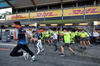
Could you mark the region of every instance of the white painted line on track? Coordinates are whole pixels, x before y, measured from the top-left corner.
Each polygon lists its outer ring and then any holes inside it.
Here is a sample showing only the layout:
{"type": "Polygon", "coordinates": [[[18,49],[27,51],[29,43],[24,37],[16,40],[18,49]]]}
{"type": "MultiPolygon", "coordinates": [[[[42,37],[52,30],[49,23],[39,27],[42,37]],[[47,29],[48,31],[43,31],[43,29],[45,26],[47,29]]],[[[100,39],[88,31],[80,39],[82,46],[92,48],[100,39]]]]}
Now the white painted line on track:
{"type": "Polygon", "coordinates": [[[4,43],[0,43],[0,45],[7,46],[16,46],[18,44],[10,44],[6,43],[8,44],[4,43]]]}

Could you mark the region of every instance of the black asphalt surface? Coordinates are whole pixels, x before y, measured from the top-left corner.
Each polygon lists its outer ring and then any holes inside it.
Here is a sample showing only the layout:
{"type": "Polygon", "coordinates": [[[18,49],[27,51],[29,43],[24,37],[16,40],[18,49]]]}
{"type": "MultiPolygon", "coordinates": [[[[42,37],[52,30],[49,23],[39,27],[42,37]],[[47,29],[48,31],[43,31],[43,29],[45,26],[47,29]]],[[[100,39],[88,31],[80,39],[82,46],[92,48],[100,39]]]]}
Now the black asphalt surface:
{"type": "Polygon", "coordinates": [[[35,53],[36,57],[36,61],[32,62],[30,62],[31,57],[28,58],[30,59],[26,60],[28,61],[24,60],[23,56],[17,57],[12,57],[9,55],[12,50],[15,46],[13,46],[17,44],[16,43],[14,44],[0,43],[0,48],[7,49],[11,49],[9,50],[0,50],[0,66],[100,66],[100,45],[94,46],[96,45],[92,45],[92,47],[91,47],[87,45],[87,50],[81,49],[80,48],[80,44],[73,44],[69,46],[73,48],[72,49],[76,52],[76,55],[73,55],[71,51],[67,49],[69,48],[65,47],[65,57],[60,57],[59,54],[61,53],[60,46],[64,44],[59,42],[58,45],[58,47],[59,51],[57,52],[54,51],[54,46],[52,45],[50,46],[47,44],[44,45],[45,50],[41,53],[38,55],[36,55],[37,51],[37,49],[32,46],[34,45],[30,45],[29,47],[32,51],[33,52],[35,53]]]}

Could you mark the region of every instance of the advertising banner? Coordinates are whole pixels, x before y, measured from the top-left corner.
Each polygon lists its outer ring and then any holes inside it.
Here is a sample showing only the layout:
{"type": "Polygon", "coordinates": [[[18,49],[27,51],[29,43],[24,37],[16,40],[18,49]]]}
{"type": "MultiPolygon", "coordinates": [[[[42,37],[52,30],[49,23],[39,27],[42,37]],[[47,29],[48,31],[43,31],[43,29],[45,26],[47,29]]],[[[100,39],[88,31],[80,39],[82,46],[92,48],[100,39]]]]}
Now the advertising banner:
{"type": "Polygon", "coordinates": [[[6,20],[16,20],[16,14],[12,14],[14,15],[6,15],[6,20]]]}
{"type": "MultiPolygon", "coordinates": [[[[65,16],[77,16],[84,15],[84,8],[77,8],[75,9],[64,9],[63,14],[65,16]]],[[[91,15],[100,14],[100,6],[96,6],[98,7],[86,7],[85,10],[85,15],[91,15]]]]}
{"type": "MultiPolygon", "coordinates": [[[[17,19],[29,19],[29,13],[24,13],[22,14],[17,14],[17,19]]],[[[12,14],[14,15],[6,15],[6,20],[16,20],[16,14],[12,14]]]]}
{"type": "MultiPolygon", "coordinates": [[[[33,17],[33,19],[36,18],[44,18],[44,15],[45,15],[45,18],[56,17],[61,17],[62,15],[62,10],[55,10],[51,11],[45,11],[45,14],[44,14],[44,11],[40,12],[31,12],[30,15],[31,20],[33,17]]],[[[64,9],[63,12],[63,16],[83,16],[84,14],[84,8],[74,8],[72,9],[64,9]]],[[[98,7],[86,7],[85,10],[85,15],[93,15],[100,14],[100,6],[96,6],[98,7]]],[[[17,19],[29,19],[29,13],[23,13],[21,14],[17,14],[17,19]]],[[[6,15],[6,20],[16,20],[16,15],[14,14],[12,15],[6,15]]],[[[0,13],[0,19],[5,19],[5,18],[4,14],[2,17],[0,13]]]]}
{"type": "Polygon", "coordinates": [[[46,11],[45,13],[45,17],[61,17],[62,15],[62,10],[56,10],[54,11],[46,11]]]}
{"type": "MultiPolygon", "coordinates": [[[[57,10],[53,11],[46,11],[45,13],[45,17],[61,17],[62,15],[62,11],[60,10],[57,10]]],[[[30,13],[30,18],[44,18],[44,12],[33,12],[35,13],[30,13]]]]}
{"type": "Polygon", "coordinates": [[[44,12],[32,12],[34,13],[30,13],[30,18],[44,18],[44,12]]]}
{"type": "Polygon", "coordinates": [[[24,13],[22,14],[17,14],[17,19],[29,19],[29,13],[24,13]]]}
{"type": "Polygon", "coordinates": [[[86,10],[86,15],[89,15],[100,14],[100,6],[96,6],[98,7],[89,7],[85,8],[86,10]]]}
{"type": "Polygon", "coordinates": [[[85,9],[81,8],[77,8],[75,9],[64,9],[63,12],[63,16],[76,16],[83,15],[83,10],[85,9]]]}

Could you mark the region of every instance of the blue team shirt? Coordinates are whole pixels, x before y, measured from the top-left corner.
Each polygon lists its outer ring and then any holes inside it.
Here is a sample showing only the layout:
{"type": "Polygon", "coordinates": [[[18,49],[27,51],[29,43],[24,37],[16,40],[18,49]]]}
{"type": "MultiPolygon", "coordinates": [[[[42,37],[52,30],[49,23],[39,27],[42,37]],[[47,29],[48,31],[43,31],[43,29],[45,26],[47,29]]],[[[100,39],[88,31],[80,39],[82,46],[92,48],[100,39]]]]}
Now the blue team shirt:
{"type": "Polygon", "coordinates": [[[38,32],[35,34],[37,39],[40,39],[40,36],[39,38],[40,34],[38,32]]]}
{"type": "Polygon", "coordinates": [[[25,37],[25,35],[26,31],[21,27],[22,28],[18,29],[18,43],[21,44],[27,44],[25,37]]]}

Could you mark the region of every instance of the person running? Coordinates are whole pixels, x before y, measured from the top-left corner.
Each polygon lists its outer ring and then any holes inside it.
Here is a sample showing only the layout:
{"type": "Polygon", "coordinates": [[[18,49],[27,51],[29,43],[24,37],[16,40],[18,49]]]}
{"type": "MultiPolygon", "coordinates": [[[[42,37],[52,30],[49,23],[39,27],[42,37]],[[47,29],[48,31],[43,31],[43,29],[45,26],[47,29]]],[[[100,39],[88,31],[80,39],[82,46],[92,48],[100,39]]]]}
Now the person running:
{"type": "Polygon", "coordinates": [[[59,34],[64,36],[64,40],[65,44],[61,46],[61,51],[63,52],[59,55],[61,56],[65,56],[64,53],[64,47],[67,46],[69,50],[71,50],[73,54],[77,55],[76,54],[72,49],[73,48],[69,47],[71,40],[70,41],[70,36],[67,30],[65,28],[64,30],[64,34],[59,34]]]}
{"type": "Polygon", "coordinates": [[[57,36],[57,40],[59,41],[59,40],[58,37],[59,39],[58,33],[59,35],[59,31],[58,30],[54,30],[54,34],[58,35],[57,36]]]}
{"type": "Polygon", "coordinates": [[[44,36],[43,32],[41,32],[41,36],[40,36],[43,46],[44,44],[44,36]]]}
{"type": "MultiPolygon", "coordinates": [[[[59,35],[59,39],[62,44],[63,42],[63,36],[59,35]]],[[[64,32],[63,31],[59,31],[59,34],[63,34],[64,32]]]]}
{"type": "Polygon", "coordinates": [[[38,39],[33,39],[33,37],[26,32],[23,28],[22,26],[21,28],[21,24],[20,21],[14,21],[13,23],[15,28],[17,28],[19,32],[18,33],[18,43],[16,47],[13,47],[15,48],[11,51],[10,56],[16,57],[17,56],[24,56],[25,60],[28,60],[29,54],[31,55],[31,61],[34,61],[36,58],[33,52],[28,48],[27,43],[25,39],[25,34],[29,36],[30,37],[32,38],[30,39],[36,40],[38,39]],[[17,52],[21,49],[22,49],[26,51],[28,53],[23,53],[23,51],[19,52],[17,52]]]}
{"type": "Polygon", "coordinates": [[[58,51],[57,44],[58,39],[57,38],[57,34],[56,33],[52,33],[51,35],[53,39],[53,41],[55,48],[56,53],[58,51]]]}
{"type": "Polygon", "coordinates": [[[78,36],[78,42],[80,42],[80,37],[81,31],[79,29],[78,36]]]}
{"type": "Polygon", "coordinates": [[[88,33],[86,39],[86,43],[89,44],[90,47],[92,47],[90,41],[90,39],[91,33],[88,33]]]}
{"type": "Polygon", "coordinates": [[[75,37],[75,33],[71,31],[70,36],[71,40],[71,44],[76,42],[74,42],[75,37]]]}
{"type": "MultiPolygon", "coordinates": [[[[32,42],[34,46],[34,48],[38,48],[36,46],[37,41],[33,40],[35,41],[32,40],[32,42]]],[[[33,37],[33,38],[37,38],[36,37],[35,31],[32,31],[33,37]]]]}
{"type": "Polygon", "coordinates": [[[36,44],[38,52],[36,53],[38,54],[43,51],[44,51],[44,50],[41,39],[40,36],[41,38],[41,32],[38,30],[37,29],[36,35],[36,39],[38,39],[37,44],[36,44]]]}
{"type": "Polygon", "coordinates": [[[50,40],[53,45],[53,33],[51,33],[50,40]]]}
{"type": "Polygon", "coordinates": [[[75,43],[76,43],[80,42],[77,40],[79,39],[78,36],[78,30],[76,30],[75,33],[75,43]]]}
{"type": "Polygon", "coordinates": [[[46,40],[49,44],[50,47],[50,42],[49,38],[50,36],[49,31],[45,30],[44,33],[45,37],[44,44],[46,40]]]}
{"type": "Polygon", "coordinates": [[[81,47],[82,50],[82,43],[84,44],[84,48],[86,51],[86,45],[85,40],[86,42],[87,33],[85,32],[84,31],[83,29],[80,35],[80,39],[81,47]]]}

